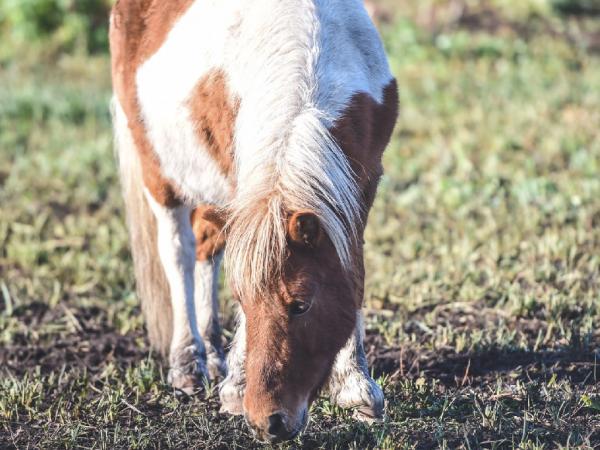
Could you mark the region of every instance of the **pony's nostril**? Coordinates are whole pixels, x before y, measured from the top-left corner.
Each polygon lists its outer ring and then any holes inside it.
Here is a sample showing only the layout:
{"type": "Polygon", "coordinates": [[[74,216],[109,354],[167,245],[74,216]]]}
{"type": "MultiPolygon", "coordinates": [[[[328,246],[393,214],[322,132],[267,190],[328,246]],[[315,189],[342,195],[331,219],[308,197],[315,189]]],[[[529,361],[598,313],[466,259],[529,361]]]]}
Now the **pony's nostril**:
{"type": "Polygon", "coordinates": [[[268,421],[269,419],[268,433],[273,436],[281,436],[287,432],[284,422],[283,417],[280,413],[276,413],[269,416],[268,421]]]}

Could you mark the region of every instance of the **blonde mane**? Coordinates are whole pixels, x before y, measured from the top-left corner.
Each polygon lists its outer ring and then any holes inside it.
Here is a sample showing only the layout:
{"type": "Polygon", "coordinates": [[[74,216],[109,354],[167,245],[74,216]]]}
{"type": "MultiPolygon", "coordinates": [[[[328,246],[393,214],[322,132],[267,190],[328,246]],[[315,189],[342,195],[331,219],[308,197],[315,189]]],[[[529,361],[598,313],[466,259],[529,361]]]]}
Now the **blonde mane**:
{"type": "Polygon", "coordinates": [[[352,244],[356,238],[361,216],[361,202],[354,175],[347,159],[328,131],[334,120],[318,106],[319,23],[313,0],[276,2],[272,16],[278,20],[265,19],[263,33],[269,37],[268,45],[244,50],[253,57],[245,69],[246,84],[239,89],[243,92],[236,128],[236,145],[235,152],[238,188],[234,200],[229,204],[228,239],[225,256],[225,264],[232,287],[240,296],[252,296],[267,288],[270,281],[280,275],[286,254],[286,217],[291,212],[308,209],[315,213],[333,244],[343,267],[348,268],[352,265],[352,244]]]}

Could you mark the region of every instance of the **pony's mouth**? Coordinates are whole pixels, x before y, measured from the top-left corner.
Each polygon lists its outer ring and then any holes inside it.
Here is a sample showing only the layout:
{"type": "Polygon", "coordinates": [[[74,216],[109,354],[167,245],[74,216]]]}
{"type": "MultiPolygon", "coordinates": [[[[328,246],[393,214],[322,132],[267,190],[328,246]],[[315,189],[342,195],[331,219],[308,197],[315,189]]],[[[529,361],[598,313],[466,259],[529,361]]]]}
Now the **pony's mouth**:
{"type": "Polygon", "coordinates": [[[302,419],[296,427],[288,433],[288,435],[278,439],[269,441],[273,443],[292,440],[300,434],[300,433],[304,432],[308,425],[309,414],[308,413],[308,408],[305,408],[303,411],[302,419]]]}
{"type": "Polygon", "coordinates": [[[286,430],[286,432],[279,435],[273,435],[263,430],[258,430],[252,426],[247,422],[254,438],[260,442],[274,444],[292,440],[305,430],[308,426],[309,418],[308,408],[304,408],[302,415],[302,418],[294,428],[290,430],[286,430]]]}

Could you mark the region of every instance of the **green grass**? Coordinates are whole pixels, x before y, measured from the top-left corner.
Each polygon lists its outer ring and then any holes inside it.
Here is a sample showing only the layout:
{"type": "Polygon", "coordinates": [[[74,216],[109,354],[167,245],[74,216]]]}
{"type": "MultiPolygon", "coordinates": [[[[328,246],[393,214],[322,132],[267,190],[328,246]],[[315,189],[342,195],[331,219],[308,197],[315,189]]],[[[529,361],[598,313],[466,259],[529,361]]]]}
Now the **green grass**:
{"type": "MultiPolygon", "coordinates": [[[[367,326],[369,359],[387,394],[387,419],[372,427],[352,421],[351,414],[321,400],[314,406],[310,428],[291,447],[356,448],[528,448],[591,447],[600,445],[600,331],[600,58],[575,41],[537,26],[526,36],[512,28],[494,32],[457,25],[428,34],[403,16],[382,29],[401,92],[401,119],[385,158],[386,170],[367,230],[367,326]]],[[[20,61],[5,62],[0,72],[0,447],[160,447],[245,448],[254,444],[242,420],[220,415],[214,386],[198,398],[178,400],[166,384],[164,368],[147,351],[141,316],[135,295],[114,161],[108,109],[110,87],[107,57],[62,56],[56,64],[27,55],[20,61]]],[[[230,334],[232,321],[231,300],[223,297],[224,322],[230,334]]],[[[570,27],[553,16],[560,29],[570,27]]]]}

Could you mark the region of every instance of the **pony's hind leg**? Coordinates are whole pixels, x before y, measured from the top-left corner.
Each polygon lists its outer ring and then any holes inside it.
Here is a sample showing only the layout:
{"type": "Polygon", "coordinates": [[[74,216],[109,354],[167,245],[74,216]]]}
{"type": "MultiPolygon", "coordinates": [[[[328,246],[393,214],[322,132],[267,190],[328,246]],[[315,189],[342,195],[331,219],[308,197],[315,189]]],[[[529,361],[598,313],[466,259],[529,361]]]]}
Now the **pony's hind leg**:
{"type": "Polygon", "coordinates": [[[364,334],[363,316],[361,310],[357,314],[356,330],[339,353],[334,364],[327,387],[332,402],[343,408],[356,408],[355,415],[357,419],[366,421],[383,418],[384,409],[384,398],[382,389],[370,376],[363,344],[364,334]]]}
{"type": "Polygon", "coordinates": [[[194,288],[195,240],[190,221],[190,208],[183,206],[167,207],[156,202],[150,193],[146,192],[146,197],[156,218],[158,235],[158,248],[160,257],[170,289],[173,318],[173,331],[169,351],[169,371],[168,378],[171,385],[175,388],[188,394],[192,393],[202,377],[207,376],[206,361],[206,351],[202,340],[197,330],[194,305],[194,288]]]}
{"type": "Polygon", "coordinates": [[[207,368],[210,379],[222,378],[226,373],[226,367],[221,339],[221,328],[219,323],[218,282],[219,273],[225,239],[223,233],[213,224],[202,217],[206,207],[198,207],[192,214],[192,226],[196,241],[195,292],[195,308],[196,326],[199,334],[203,341],[206,350],[207,368]]]}

